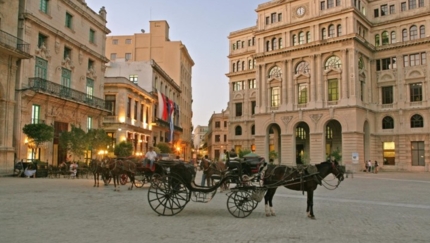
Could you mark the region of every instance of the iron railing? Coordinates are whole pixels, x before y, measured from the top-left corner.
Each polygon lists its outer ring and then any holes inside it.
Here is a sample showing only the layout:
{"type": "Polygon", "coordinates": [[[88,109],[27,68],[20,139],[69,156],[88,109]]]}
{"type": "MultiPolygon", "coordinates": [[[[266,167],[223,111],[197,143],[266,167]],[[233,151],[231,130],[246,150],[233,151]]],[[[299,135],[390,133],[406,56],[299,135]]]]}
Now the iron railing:
{"type": "Polygon", "coordinates": [[[6,32],[0,30],[0,43],[2,43],[13,48],[26,53],[29,54],[29,44],[18,38],[6,32]]]}
{"type": "Polygon", "coordinates": [[[104,100],[70,88],[66,86],[60,85],[56,83],[40,78],[32,77],[34,78],[29,78],[29,88],[37,92],[45,93],[51,95],[55,96],[75,102],[83,103],[91,107],[105,109],[105,102],[104,100]]]}

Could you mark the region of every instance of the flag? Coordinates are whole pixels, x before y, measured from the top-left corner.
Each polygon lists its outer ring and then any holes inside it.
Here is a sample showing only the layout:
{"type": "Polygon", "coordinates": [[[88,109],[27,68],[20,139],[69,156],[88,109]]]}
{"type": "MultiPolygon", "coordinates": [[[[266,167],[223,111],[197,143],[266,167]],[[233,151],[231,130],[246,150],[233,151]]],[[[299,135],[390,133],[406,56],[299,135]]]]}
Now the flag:
{"type": "Polygon", "coordinates": [[[173,141],[174,124],[174,111],[175,103],[172,101],[170,101],[169,104],[170,109],[169,110],[170,126],[170,140],[168,141],[173,141]]]}
{"type": "Polygon", "coordinates": [[[158,112],[157,117],[160,119],[162,119],[163,115],[164,101],[164,100],[161,93],[160,92],[159,90],[158,93],[158,112]]]}

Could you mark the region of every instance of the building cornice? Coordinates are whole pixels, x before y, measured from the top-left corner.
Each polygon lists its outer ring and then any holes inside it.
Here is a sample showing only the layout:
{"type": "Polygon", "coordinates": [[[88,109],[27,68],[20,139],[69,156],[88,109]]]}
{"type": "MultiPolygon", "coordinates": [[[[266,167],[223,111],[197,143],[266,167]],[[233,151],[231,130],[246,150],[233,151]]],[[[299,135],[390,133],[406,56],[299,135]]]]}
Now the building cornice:
{"type": "Polygon", "coordinates": [[[160,75],[164,77],[164,79],[168,81],[170,85],[174,87],[178,93],[180,93],[182,92],[180,87],[164,70],[154,61],[156,60],[151,59],[150,63],[153,69],[155,69],[160,75]]]}

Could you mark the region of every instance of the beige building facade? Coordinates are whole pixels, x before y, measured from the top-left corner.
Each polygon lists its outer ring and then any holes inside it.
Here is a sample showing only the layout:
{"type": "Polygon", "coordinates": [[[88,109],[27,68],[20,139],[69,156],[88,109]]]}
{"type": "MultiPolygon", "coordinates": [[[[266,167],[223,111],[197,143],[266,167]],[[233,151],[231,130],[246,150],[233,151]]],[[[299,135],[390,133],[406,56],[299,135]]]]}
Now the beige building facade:
{"type": "Polygon", "coordinates": [[[76,160],[89,159],[96,155],[86,154],[85,158],[77,158],[69,157],[63,149],[59,147],[58,139],[61,132],[70,130],[72,124],[86,131],[92,128],[101,128],[103,118],[109,111],[105,109],[104,94],[104,80],[105,64],[109,60],[104,56],[105,50],[105,37],[110,31],[106,27],[106,12],[103,8],[97,13],[90,9],[83,0],[75,1],[21,0],[19,8],[20,24],[19,22],[20,35],[24,41],[30,43],[30,52],[35,57],[22,62],[16,89],[16,113],[14,119],[14,142],[18,159],[37,159],[55,165],[67,159],[76,160]],[[45,123],[54,127],[54,141],[43,144],[33,155],[26,136],[22,131],[23,126],[33,123],[45,123]]]}
{"type": "Polygon", "coordinates": [[[0,175],[12,172],[14,162],[16,158],[13,136],[15,105],[15,92],[17,79],[19,78],[18,72],[21,66],[22,60],[31,58],[30,51],[30,45],[21,39],[18,32],[18,16],[19,1],[0,1],[0,175]]]}
{"type": "Polygon", "coordinates": [[[193,130],[192,121],[192,89],[191,85],[192,75],[192,69],[194,62],[189,54],[185,45],[180,41],[171,41],[169,35],[169,26],[167,21],[162,20],[158,21],[150,21],[150,30],[146,34],[145,31],[131,35],[121,36],[108,36],[106,42],[106,56],[112,61],[119,59],[124,59],[127,61],[145,61],[154,60],[176,83],[180,88],[181,91],[178,103],[179,105],[179,126],[183,131],[181,137],[176,141],[174,141],[174,149],[180,147],[183,152],[183,156],[185,160],[190,160],[192,156],[192,139],[191,135],[193,130]]]}
{"type": "Polygon", "coordinates": [[[113,112],[103,120],[105,128],[114,139],[118,143],[126,140],[133,143],[135,147],[135,155],[144,155],[150,146],[154,146],[159,142],[169,143],[171,140],[178,141],[182,134],[182,129],[179,125],[179,111],[174,108],[178,106],[181,91],[180,88],[154,60],[148,61],[126,61],[123,59],[117,59],[108,63],[105,75],[105,100],[108,108],[113,112]],[[166,96],[173,108],[170,115],[162,113],[163,109],[167,111],[167,107],[160,107],[160,104],[166,103],[166,96]],[[158,102],[159,97],[164,102],[158,102]],[[139,141],[142,141],[143,145],[139,145],[139,141]],[[125,125],[128,129],[122,129],[125,125]]]}
{"type": "Polygon", "coordinates": [[[206,137],[207,141],[207,147],[208,155],[212,160],[217,161],[222,161],[224,158],[224,150],[230,151],[231,147],[230,144],[231,140],[228,136],[229,128],[229,110],[223,110],[219,113],[213,113],[209,121],[208,125],[208,129],[206,137]]]}
{"type": "Polygon", "coordinates": [[[205,138],[208,131],[208,126],[204,126],[198,125],[194,128],[193,137],[193,146],[194,152],[196,155],[196,157],[200,157],[204,154],[203,150],[206,140],[205,138]]]}
{"type": "Polygon", "coordinates": [[[430,142],[429,111],[429,61],[430,3],[422,0],[398,1],[362,1],[326,0],[315,2],[305,0],[295,1],[276,0],[260,4],[256,10],[258,22],[255,26],[230,33],[229,38],[230,50],[229,59],[230,101],[229,105],[230,115],[229,141],[235,146],[249,147],[255,145],[257,154],[267,157],[271,149],[279,153],[279,163],[293,165],[297,163],[319,163],[334,154],[341,154],[343,163],[348,169],[357,170],[363,169],[365,160],[377,161],[383,170],[429,171],[430,142]]]}

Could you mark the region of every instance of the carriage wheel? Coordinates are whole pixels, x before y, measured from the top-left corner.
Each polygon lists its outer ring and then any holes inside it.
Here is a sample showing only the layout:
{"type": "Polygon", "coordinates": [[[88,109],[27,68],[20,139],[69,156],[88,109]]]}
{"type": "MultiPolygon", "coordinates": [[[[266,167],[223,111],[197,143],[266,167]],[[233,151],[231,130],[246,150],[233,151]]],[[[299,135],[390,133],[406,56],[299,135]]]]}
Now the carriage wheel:
{"type": "Polygon", "coordinates": [[[112,178],[112,177],[108,175],[106,176],[107,175],[102,175],[102,179],[105,185],[108,185],[110,182],[112,178]]]}
{"type": "Polygon", "coordinates": [[[188,189],[185,185],[179,178],[172,176],[167,176],[157,179],[153,178],[151,185],[148,191],[148,201],[151,207],[157,214],[165,216],[172,216],[177,214],[182,211],[185,206],[190,200],[190,193],[188,189]]]}
{"type": "Polygon", "coordinates": [[[120,177],[120,183],[121,185],[125,185],[126,184],[128,180],[128,176],[125,174],[121,174],[120,177]]]}
{"type": "Polygon", "coordinates": [[[257,207],[258,203],[258,202],[251,199],[251,193],[247,191],[235,191],[230,194],[227,200],[227,207],[229,212],[235,217],[240,218],[244,218],[250,215],[255,208],[257,207]]]}
{"type": "Polygon", "coordinates": [[[143,187],[143,186],[148,180],[146,175],[136,175],[134,179],[134,183],[135,187],[139,188],[143,187]]]}

